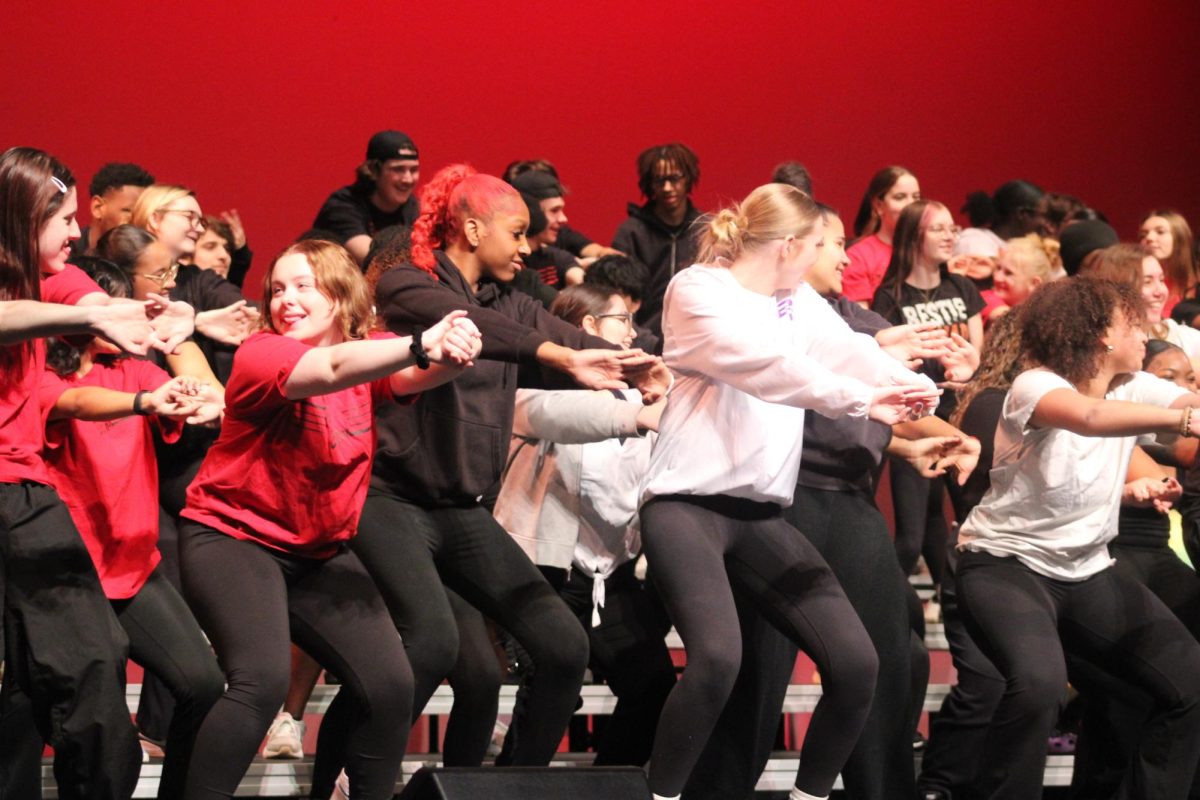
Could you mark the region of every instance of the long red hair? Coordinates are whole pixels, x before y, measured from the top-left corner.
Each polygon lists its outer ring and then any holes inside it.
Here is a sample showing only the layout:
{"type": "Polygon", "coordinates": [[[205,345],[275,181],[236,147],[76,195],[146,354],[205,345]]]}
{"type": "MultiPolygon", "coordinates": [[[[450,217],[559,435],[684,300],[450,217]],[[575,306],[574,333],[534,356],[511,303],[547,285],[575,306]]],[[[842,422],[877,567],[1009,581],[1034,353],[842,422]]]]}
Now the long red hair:
{"type": "Polygon", "coordinates": [[[470,218],[487,219],[506,203],[522,203],[520,195],[512,186],[493,176],[479,173],[470,164],[460,163],[444,167],[425,185],[421,198],[421,214],[413,225],[411,240],[411,263],[434,276],[435,259],[433,250],[444,248],[460,234],[464,220],[470,218]]]}

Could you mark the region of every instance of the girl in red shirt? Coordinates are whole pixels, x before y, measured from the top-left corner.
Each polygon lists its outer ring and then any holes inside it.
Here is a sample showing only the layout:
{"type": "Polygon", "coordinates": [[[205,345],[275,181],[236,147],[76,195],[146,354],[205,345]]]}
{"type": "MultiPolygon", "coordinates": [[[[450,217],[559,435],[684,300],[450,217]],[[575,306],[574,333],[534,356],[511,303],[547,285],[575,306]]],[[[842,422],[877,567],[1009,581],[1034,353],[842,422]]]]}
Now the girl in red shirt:
{"type": "Polygon", "coordinates": [[[229,685],[200,728],[188,777],[185,798],[231,797],[284,698],[289,683],[289,639],[342,679],[342,688],[333,706],[349,703],[363,710],[340,745],[354,797],[389,798],[393,795],[406,740],[413,693],[412,674],[400,639],[373,582],[346,545],[357,529],[375,448],[375,407],[451,380],[480,353],[481,337],[462,311],[451,313],[429,329],[409,337],[371,336],[374,309],[363,277],[348,253],[338,245],[315,240],[296,243],[275,260],[264,283],[264,329],[248,338],[238,350],[226,389],[223,428],[189,490],[180,534],[184,592],[217,652],[229,685]]]}
{"type": "MultiPolygon", "coordinates": [[[[206,713],[224,691],[224,679],[201,629],[179,593],[160,570],[158,488],[153,437],[155,428],[166,442],[178,439],[185,417],[195,424],[218,419],[222,405],[219,394],[211,393],[201,400],[194,378],[175,378],[146,360],[121,358],[119,349],[97,337],[80,351],[60,340],[48,345],[48,369],[40,385],[41,407],[48,414],[46,464],[91,555],[104,591],[129,639],[130,657],[162,681],[176,702],[166,741],[159,797],[181,797],[194,738],[206,713]]],[[[85,270],[109,295],[123,297],[132,294],[130,281],[118,266],[96,259],[85,270]]]]}
{"type": "MultiPolygon", "coordinates": [[[[95,283],[67,264],[70,241],[79,236],[75,179],[66,167],[48,154],[31,148],[11,148],[0,155],[0,305],[0,589],[9,635],[4,642],[6,669],[2,702],[7,714],[0,732],[0,773],[21,756],[29,721],[55,749],[54,770],[60,798],[129,798],[136,783],[140,755],[126,705],[124,686],[126,638],[105,598],[91,560],[65,506],[54,491],[41,456],[45,429],[36,397],[46,352],[38,337],[67,334],[101,335],[130,351],[144,353],[156,337],[150,316],[161,310],[157,303],[106,302],[75,305],[84,299],[108,299],[95,283]]],[[[37,796],[36,771],[32,787],[11,775],[3,789],[8,796],[37,796]]],[[[166,335],[173,340],[181,332],[178,328],[166,335]]]]}

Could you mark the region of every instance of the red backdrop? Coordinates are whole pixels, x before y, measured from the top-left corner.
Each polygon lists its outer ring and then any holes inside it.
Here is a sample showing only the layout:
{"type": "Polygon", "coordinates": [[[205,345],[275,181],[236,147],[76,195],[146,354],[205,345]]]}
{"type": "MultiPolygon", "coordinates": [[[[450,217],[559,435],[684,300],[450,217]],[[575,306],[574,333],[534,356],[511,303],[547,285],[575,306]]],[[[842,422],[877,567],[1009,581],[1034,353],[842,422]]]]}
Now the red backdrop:
{"type": "Polygon", "coordinates": [[[294,2],[107,4],[8,0],[0,24],[0,148],[22,143],[48,149],[70,164],[83,185],[104,160],[138,161],[162,180],[190,185],[207,211],[238,207],[258,256],[255,279],[269,256],[310,224],[326,193],[349,181],[372,131],[392,126],[410,133],[421,148],[424,176],[457,159],[495,173],[514,158],[545,157],[554,161],[572,191],[567,208],[575,226],[606,243],[637,193],[633,164],[637,151],[650,144],[680,139],[698,151],[703,174],[695,196],[702,208],[746,193],[781,160],[797,157],[811,167],[818,196],[852,216],[870,173],[887,163],[902,163],[918,174],[925,194],[959,208],[966,192],[1019,177],[1078,196],[1106,212],[1124,237],[1132,237],[1144,209],[1172,205],[1200,224],[1196,35],[1200,27],[1200,4],[1178,1],[1129,4],[1010,0],[1004,3],[711,3],[609,0],[571,5],[543,0],[518,3],[294,2]]]}

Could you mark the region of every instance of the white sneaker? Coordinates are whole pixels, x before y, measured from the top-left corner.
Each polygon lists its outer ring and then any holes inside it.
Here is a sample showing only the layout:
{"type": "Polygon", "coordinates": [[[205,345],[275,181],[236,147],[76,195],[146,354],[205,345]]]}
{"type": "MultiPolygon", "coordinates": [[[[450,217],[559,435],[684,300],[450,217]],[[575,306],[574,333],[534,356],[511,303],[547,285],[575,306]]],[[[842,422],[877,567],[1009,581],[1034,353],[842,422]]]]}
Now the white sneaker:
{"type": "Polygon", "coordinates": [[[335,782],[335,786],[331,796],[330,800],[349,800],[350,796],[350,789],[348,777],[344,769],[339,774],[335,782]]]}
{"type": "Polygon", "coordinates": [[[303,759],[303,740],[306,728],[306,722],[295,720],[287,711],[280,711],[268,730],[267,738],[262,751],[263,757],[269,759],[303,759]]]}

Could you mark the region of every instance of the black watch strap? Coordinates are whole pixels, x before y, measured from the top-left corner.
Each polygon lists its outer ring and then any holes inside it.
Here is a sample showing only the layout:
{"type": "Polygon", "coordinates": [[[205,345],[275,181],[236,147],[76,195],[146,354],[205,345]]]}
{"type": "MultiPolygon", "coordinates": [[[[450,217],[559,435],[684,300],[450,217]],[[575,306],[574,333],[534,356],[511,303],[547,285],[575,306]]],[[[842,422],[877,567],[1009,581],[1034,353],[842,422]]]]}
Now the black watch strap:
{"type": "Polygon", "coordinates": [[[410,346],[410,350],[415,360],[416,366],[420,369],[424,370],[429,368],[431,364],[429,357],[423,346],[422,339],[422,335],[425,329],[421,326],[414,326],[412,333],[412,341],[410,346]]]}

